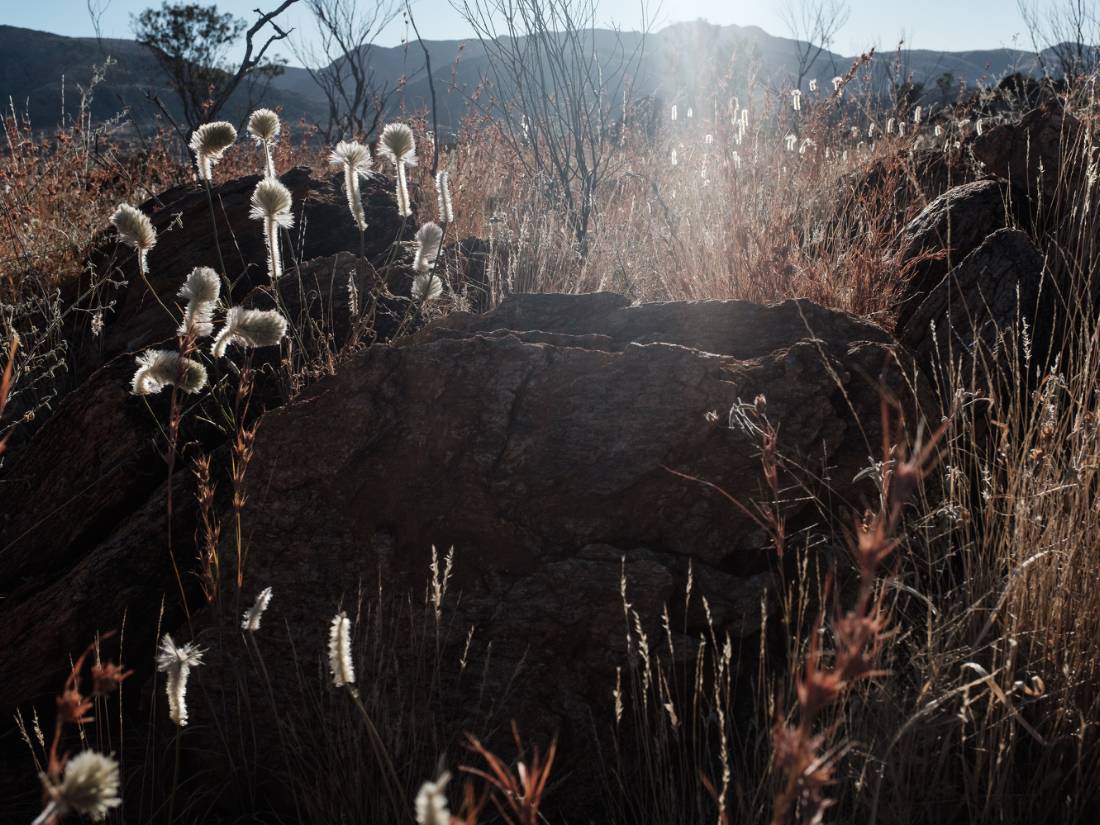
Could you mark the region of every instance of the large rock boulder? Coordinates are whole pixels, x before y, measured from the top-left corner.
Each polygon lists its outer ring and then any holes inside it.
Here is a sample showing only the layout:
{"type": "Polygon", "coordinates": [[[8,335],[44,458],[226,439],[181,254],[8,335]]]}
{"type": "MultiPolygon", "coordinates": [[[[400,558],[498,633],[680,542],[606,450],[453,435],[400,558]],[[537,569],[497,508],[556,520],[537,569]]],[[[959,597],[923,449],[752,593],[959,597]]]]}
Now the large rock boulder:
{"type": "Polygon", "coordinates": [[[906,327],[916,309],[954,266],[980,245],[989,234],[1016,222],[1020,213],[1017,193],[1005,182],[995,179],[984,179],[952,188],[934,200],[905,226],[887,253],[888,259],[907,268],[907,278],[897,316],[897,328],[906,327]]]}
{"type": "Polygon", "coordinates": [[[1026,113],[1020,120],[995,126],[973,141],[972,150],[976,159],[982,163],[988,172],[1010,181],[1034,201],[1051,207],[1059,195],[1069,200],[1074,197],[1086,164],[1079,163],[1075,155],[1081,151],[1080,143],[1085,135],[1083,126],[1079,120],[1065,111],[1059,101],[1052,99],[1026,113]],[[1067,170],[1071,171],[1068,176],[1062,173],[1067,170]]]}
{"type": "Polygon", "coordinates": [[[1054,339],[1055,308],[1059,295],[1054,283],[1046,275],[1042,256],[1025,232],[1005,228],[991,234],[936,284],[898,330],[899,339],[947,394],[956,385],[991,387],[991,382],[1016,379],[1024,373],[1025,356],[1032,370],[1042,370],[1054,339]]]}
{"type": "MultiPolygon", "coordinates": [[[[641,615],[655,617],[694,568],[695,586],[708,596],[718,628],[736,638],[754,633],[775,556],[765,531],[714,489],[685,479],[681,473],[713,484],[749,505],[765,496],[757,442],[751,434],[725,425],[730,409],[763,394],[787,460],[783,484],[806,483],[819,504],[802,497],[785,512],[792,528],[863,507],[876,495],[870,482],[853,480],[877,449],[881,379],[902,398],[908,393],[890,339],[877,328],[802,300],[767,307],[735,301],[631,305],[619,295],[517,295],[486,316],[455,314],[397,345],[372,346],[292,404],[265,416],[256,445],[244,529],[250,543],[249,581],[257,588],[270,584],[278,595],[279,620],[295,628],[297,651],[323,652],[323,616],[380,573],[389,588],[422,587],[431,546],[456,548],[456,626],[476,626],[480,638],[493,640],[491,675],[502,685],[519,661],[526,663],[522,683],[515,686],[511,713],[533,729],[562,728],[566,744],[576,745],[590,729],[592,707],[604,703],[623,653],[622,607],[618,593],[621,563],[632,583],[630,598],[641,615]]],[[[687,625],[698,630],[703,617],[691,616],[687,625]]]]}

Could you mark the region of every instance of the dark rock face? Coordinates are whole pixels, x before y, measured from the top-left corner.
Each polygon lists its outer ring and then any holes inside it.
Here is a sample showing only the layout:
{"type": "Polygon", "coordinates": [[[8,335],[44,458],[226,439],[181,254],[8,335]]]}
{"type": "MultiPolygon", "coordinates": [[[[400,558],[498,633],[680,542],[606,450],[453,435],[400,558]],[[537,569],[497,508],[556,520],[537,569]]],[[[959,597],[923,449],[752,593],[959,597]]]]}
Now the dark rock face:
{"type": "Polygon", "coordinates": [[[957,363],[964,377],[988,386],[990,369],[1009,369],[1022,354],[1018,350],[1023,324],[1032,342],[1032,358],[1036,364],[1044,364],[1053,337],[1055,286],[1048,279],[1044,283],[1044,261],[1027,234],[1015,229],[1001,229],[991,234],[933,287],[898,332],[900,340],[930,375],[940,375],[957,363]]]}
{"type": "Polygon", "coordinates": [[[954,266],[980,245],[990,233],[1012,224],[1018,212],[1014,191],[1003,181],[987,179],[952,188],[931,203],[903,229],[888,254],[897,262],[913,262],[897,317],[898,328],[906,326],[918,306],[954,266]]]}
{"type": "MultiPolygon", "coordinates": [[[[372,346],[289,406],[265,415],[253,460],[245,532],[251,542],[249,581],[275,587],[281,620],[301,631],[299,650],[323,651],[319,618],[379,572],[391,586],[422,586],[431,546],[455,547],[458,626],[476,625],[481,639],[493,639],[493,675],[502,679],[521,658],[527,663],[512,715],[537,728],[561,727],[579,738],[590,724],[589,710],[605,701],[616,663],[621,664],[623,630],[618,585],[622,559],[637,612],[654,618],[685,579],[689,561],[722,626],[736,638],[754,632],[773,553],[760,529],[713,490],[670,473],[671,469],[712,482],[746,503],[761,498],[759,458],[751,437],[704,417],[765,394],[769,419],[779,425],[782,452],[828,475],[829,485],[816,490],[835,512],[860,507],[874,492],[851,481],[873,452],[880,412],[877,376],[905,395],[891,341],[875,327],[802,301],[766,306],[737,302],[670,303],[630,306],[620,295],[517,295],[486,316],[454,315],[396,346],[372,346]]],[[[809,508],[790,514],[793,523],[811,516],[809,508]]]]}
{"type": "MultiPolygon", "coordinates": [[[[210,209],[205,190],[194,184],[172,188],[140,207],[150,217],[158,233],[158,242],[149,255],[150,279],[148,287],[138,275],[135,254],[107,239],[92,257],[99,273],[111,272],[126,283],[101,299],[116,302],[99,342],[78,340],[82,361],[76,366],[83,374],[122,353],[133,352],[172,338],[179,318],[166,313],[160,302],[172,309],[177,305],[176,293],[189,272],[198,265],[220,269],[219,248],[230,280],[235,284],[232,299],[239,303],[254,287],[268,284],[265,248],[260,223],[249,217],[251,195],[260,178],[254,175],[221,183],[212,189],[219,244],[214,244],[210,209]]],[[[298,167],[279,177],[293,196],[294,229],[283,233],[285,282],[304,261],[359,250],[359,236],[348,210],[339,175],[325,181],[312,178],[308,169],[298,167]]],[[[368,223],[365,256],[373,265],[381,265],[395,241],[410,240],[416,228],[410,222],[405,226],[394,209],[392,187],[384,178],[370,178],[362,183],[362,196],[368,223]]]]}
{"type": "Polygon", "coordinates": [[[1075,151],[1083,133],[1083,127],[1076,118],[1063,112],[1060,104],[1054,99],[1027,113],[1018,123],[1001,124],[990,129],[973,141],[973,154],[989,172],[1010,181],[1034,200],[1051,204],[1059,193],[1060,187],[1073,186],[1075,182],[1062,179],[1061,171],[1069,154],[1075,151]]]}

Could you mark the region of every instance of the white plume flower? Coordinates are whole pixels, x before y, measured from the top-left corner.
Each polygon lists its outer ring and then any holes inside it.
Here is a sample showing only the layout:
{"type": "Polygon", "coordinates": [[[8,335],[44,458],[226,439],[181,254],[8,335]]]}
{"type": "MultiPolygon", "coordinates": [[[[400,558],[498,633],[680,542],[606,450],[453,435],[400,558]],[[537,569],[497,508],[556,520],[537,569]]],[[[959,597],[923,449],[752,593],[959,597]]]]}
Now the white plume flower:
{"type": "Polygon", "coordinates": [[[922,113],[923,111],[922,106],[919,105],[914,108],[913,115],[913,122],[916,124],[920,124],[922,120],[922,113]]]}
{"type": "Polygon", "coordinates": [[[843,78],[839,76],[836,76],[831,80],[834,92],[839,92],[843,83],[843,78]]]}
{"type": "Polygon", "coordinates": [[[250,115],[247,127],[250,134],[253,138],[263,149],[265,162],[265,176],[273,178],[275,174],[274,164],[271,147],[280,134],[281,126],[278,115],[270,109],[262,108],[255,111],[250,115]]]}
{"type": "Polygon", "coordinates": [[[351,652],[351,622],[344,611],[340,611],[333,619],[330,627],[328,651],[329,659],[329,665],[335,687],[340,687],[353,685],[355,681],[355,675],[351,652]]]}
{"type": "Polygon", "coordinates": [[[435,300],[441,297],[443,292],[443,284],[442,279],[435,275],[430,273],[422,273],[414,276],[411,290],[414,300],[427,301],[435,300]]]}
{"type": "Polygon", "coordinates": [[[120,241],[136,250],[139,257],[139,268],[143,274],[147,274],[147,254],[155,245],[157,241],[157,234],[149,218],[139,210],[127,204],[120,204],[110,219],[116,229],[120,241]]]}
{"type": "Polygon", "coordinates": [[[113,757],[86,749],[67,761],[61,781],[55,785],[45,780],[47,794],[51,801],[47,809],[37,821],[50,821],[51,815],[61,819],[70,813],[87,816],[94,821],[103,821],[110,810],[121,805],[119,764],[113,757]]]}
{"type": "Polygon", "coordinates": [[[427,222],[420,227],[415,236],[416,249],[413,267],[416,272],[423,273],[429,272],[439,254],[443,236],[443,229],[433,222],[427,222]]]}
{"type": "Polygon", "coordinates": [[[404,123],[392,123],[385,126],[378,144],[378,153],[389,160],[394,165],[397,181],[397,189],[396,194],[399,214],[403,217],[410,217],[411,211],[405,167],[416,165],[415,140],[411,128],[404,123]]]}
{"type": "Polygon", "coordinates": [[[270,603],[273,593],[271,586],[265,588],[258,594],[254,603],[251,607],[244,612],[241,624],[242,629],[250,633],[255,633],[260,629],[262,617],[270,603]]]}
{"type": "Polygon", "coordinates": [[[797,143],[797,137],[794,133],[790,133],[785,136],[785,142],[787,151],[794,151],[797,143]]]}
{"type": "Polygon", "coordinates": [[[207,384],[207,373],[202,364],[189,358],[184,358],[174,351],[149,349],[136,358],[138,366],[132,380],[132,393],[136,395],[149,395],[159,393],[165,386],[173,385],[190,394],[198,392],[207,384]]]}
{"type": "Polygon", "coordinates": [[[453,212],[453,207],[449,183],[449,173],[445,171],[441,171],[437,173],[435,180],[437,192],[437,203],[439,220],[443,223],[449,224],[454,221],[453,212]]]}
{"type": "Polygon", "coordinates": [[[415,142],[413,131],[408,125],[401,123],[390,123],[385,126],[379,140],[378,147],[378,153],[395,165],[402,163],[408,166],[416,165],[415,142]]]}
{"type": "Polygon", "coordinates": [[[444,772],[434,781],[427,781],[422,784],[415,800],[415,814],[418,825],[449,825],[451,817],[445,792],[445,788],[450,778],[449,772],[444,772]]]}
{"type": "Polygon", "coordinates": [[[795,89],[791,91],[792,106],[796,112],[801,110],[801,90],[795,89]]]}
{"type": "Polygon", "coordinates": [[[215,358],[224,357],[227,347],[234,344],[252,348],[278,345],[287,332],[287,320],[275,310],[262,310],[233,307],[227,311],[224,325],[216,337],[212,346],[212,353],[215,358]]]}
{"type": "Polygon", "coordinates": [[[188,723],[188,713],[186,703],[187,684],[191,668],[201,666],[205,650],[191,643],[187,643],[181,646],[176,645],[170,634],[166,633],[160,641],[156,658],[157,670],[166,674],[166,691],[169,703],[169,717],[180,728],[188,723]]]}
{"type": "Polygon", "coordinates": [[[257,142],[272,142],[279,136],[281,128],[279,116],[274,111],[264,108],[253,111],[249,118],[247,127],[250,134],[257,142]]]}
{"type": "Polygon", "coordinates": [[[194,339],[210,336],[213,332],[212,318],[220,292],[221,281],[217,273],[209,267],[196,267],[192,271],[179,291],[178,296],[186,300],[187,304],[178,331],[180,335],[191,335],[194,339]]]}
{"type": "Polygon", "coordinates": [[[354,141],[340,141],[330,155],[330,164],[343,166],[345,177],[345,188],[350,211],[360,232],[367,228],[364,211],[361,200],[358,176],[367,174],[370,170],[372,161],[369,147],[354,141]]]}
{"type": "Polygon", "coordinates": [[[219,162],[225,151],[237,141],[237,133],[232,124],[224,121],[219,121],[201,125],[192,133],[190,147],[195,155],[200,179],[210,181],[212,166],[219,162]]]}
{"type": "Polygon", "coordinates": [[[818,83],[817,79],[811,79],[809,82],[809,90],[812,92],[817,92],[818,88],[818,83]]]}
{"type": "Polygon", "coordinates": [[[292,213],[292,197],[290,191],[274,177],[264,177],[257,185],[251,198],[250,218],[264,221],[264,234],[268,255],[269,275],[273,284],[282,276],[282,267],[278,236],[278,228],[292,228],[294,221],[292,213]]]}

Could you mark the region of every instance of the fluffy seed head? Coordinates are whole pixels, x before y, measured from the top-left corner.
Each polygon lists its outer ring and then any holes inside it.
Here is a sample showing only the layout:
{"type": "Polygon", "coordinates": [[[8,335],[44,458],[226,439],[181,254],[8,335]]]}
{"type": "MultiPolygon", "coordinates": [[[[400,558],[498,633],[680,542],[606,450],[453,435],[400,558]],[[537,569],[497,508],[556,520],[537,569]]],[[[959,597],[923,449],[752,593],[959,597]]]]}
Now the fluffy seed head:
{"type": "Polygon", "coordinates": [[[250,115],[247,128],[251,136],[258,142],[272,142],[278,137],[281,127],[278,115],[270,109],[262,108],[255,111],[250,115]]]}
{"type": "Polygon", "coordinates": [[[351,652],[351,622],[344,611],[340,611],[332,620],[330,627],[328,652],[329,656],[329,665],[335,687],[341,687],[355,684],[355,675],[351,652]]]}
{"type": "Polygon", "coordinates": [[[414,300],[427,301],[435,300],[441,297],[443,292],[443,284],[441,279],[436,275],[429,273],[421,273],[414,277],[411,290],[414,300]]]}
{"type": "Polygon", "coordinates": [[[110,809],[121,805],[119,763],[111,757],[92,751],[84,751],[67,762],[62,780],[56,785],[47,785],[47,793],[57,806],[59,815],[63,816],[70,812],[85,815],[98,822],[105,819],[110,809]]]}
{"type": "Polygon", "coordinates": [[[440,221],[444,223],[450,223],[454,221],[453,212],[453,207],[449,183],[449,174],[445,171],[439,171],[436,176],[437,200],[438,216],[440,221]]]}
{"type": "Polygon", "coordinates": [[[226,150],[236,142],[237,138],[236,130],[230,123],[222,121],[204,124],[194,131],[191,138],[190,146],[196,157],[200,179],[210,180],[211,174],[211,167],[219,161],[226,150]]]}
{"type": "Polygon", "coordinates": [[[117,230],[120,241],[142,252],[148,252],[156,243],[156,232],[149,218],[139,210],[127,204],[120,204],[111,218],[111,222],[117,230]]]}
{"type": "Polygon", "coordinates": [[[262,220],[266,219],[273,220],[277,226],[288,228],[293,227],[294,219],[291,212],[292,204],[292,197],[290,191],[277,179],[264,177],[257,185],[250,199],[251,206],[250,217],[254,219],[262,220]]]}
{"type": "Polygon", "coordinates": [[[330,155],[329,161],[333,165],[343,165],[360,174],[366,174],[371,168],[372,159],[369,147],[356,141],[340,141],[330,155]]]}
{"type": "Polygon", "coordinates": [[[169,703],[169,714],[171,721],[181,728],[189,722],[186,699],[187,684],[191,668],[202,665],[205,651],[201,648],[190,643],[178,646],[167,632],[160,641],[156,658],[157,670],[166,674],[166,692],[169,703]]]}
{"type": "Polygon", "coordinates": [[[411,128],[404,123],[392,123],[385,126],[379,140],[378,152],[396,165],[400,163],[411,166],[416,164],[415,147],[415,139],[411,128]]]}
{"type": "Polygon", "coordinates": [[[443,229],[433,222],[427,222],[420,227],[415,236],[416,248],[414,263],[414,270],[419,273],[425,273],[429,271],[434,263],[440,251],[443,235],[443,229]]]}
{"type": "Polygon", "coordinates": [[[266,610],[272,598],[273,592],[271,587],[266,587],[258,594],[252,607],[244,612],[241,625],[242,629],[250,633],[254,633],[260,629],[262,616],[266,610]]]}
{"type": "Polygon", "coordinates": [[[227,312],[224,325],[216,337],[212,346],[212,354],[216,357],[224,357],[227,347],[233,344],[253,348],[278,345],[286,333],[287,320],[275,310],[261,310],[233,307],[227,312]]]}
{"type": "Polygon", "coordinates": [[[444,790],[450,778],[449,772],[444,772],[437,780],[424,782],[417,795],[415,802],[415,814],[418,825],[449,825],[451,817],[446,796],[444,790]]]}
{"type": "Polygon", "coordinates": [[[192,271],[179,291],[178,296],[186,300],[187,304],[178,331],[181,335],[189,334],[196,338],[207,337],[213,333],[212,317],[219,296],[221,283],[218,274],[210,267],[196,267],[192,271]]]}
{"type": "Polygon", "coordinates": [[[197,393],[207,384],[207,373],[202,364],[189,358],[181,357],[177,352],[166,350],[147,350],[136,358],[138,366],[132,380],[132,393],[136,395],[149,395],[159,393],[165,386],[176,385],[186,393],[197,393]]]}

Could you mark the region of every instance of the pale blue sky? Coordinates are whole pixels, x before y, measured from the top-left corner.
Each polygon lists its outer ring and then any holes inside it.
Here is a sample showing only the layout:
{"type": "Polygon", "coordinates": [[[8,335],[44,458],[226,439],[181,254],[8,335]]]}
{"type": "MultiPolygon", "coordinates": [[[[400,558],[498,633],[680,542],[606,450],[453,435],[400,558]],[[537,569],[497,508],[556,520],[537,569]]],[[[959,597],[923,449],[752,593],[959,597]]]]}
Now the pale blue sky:
{"type": "MultiPolygon", "coordinates": [[[[922,0],[914,3],[895,0],[850,0],[851,17],[836,39],[834,50],[854,55],[872,45],[891,50],[902,34],[911,47],[938,50],[959,50],[1030,46],[1015,0],[922,0]]],[[[787,35],[781,16],[782,3],[757,0],[666,0],[657,16],[658,24],[702,18],[720,24],[758,25],[774,35],[787,35]]],[[[85,0],[0,0],[0,23],[50,31],[68,35],[91,35],[92,29],[85,0]]],[[[413,9],[423,36],[430,39],[457,38],[468,34],[466,26],[447,0],[413,0],[413,9]]],[[[104,36],[130,37],[130,16],[151,5],[159,5],[161,0],[110,0],[102,20],[104,36]]],[[[640,15],[637,0],[600,0],[600,17],[618,22],[625,28],[637,28],[640,15]]],[[[255,7],[270,8],[275,0],[217,0],[219,8],[252,20],[255,7]]],[[[288,10],[285,19],[303,35],[309,31],[309,18],[301,4],[288,10]]],[[[379,39],[385,45],[397,45],[404,33],[403,25],[396,24],[379,39]]]]}

